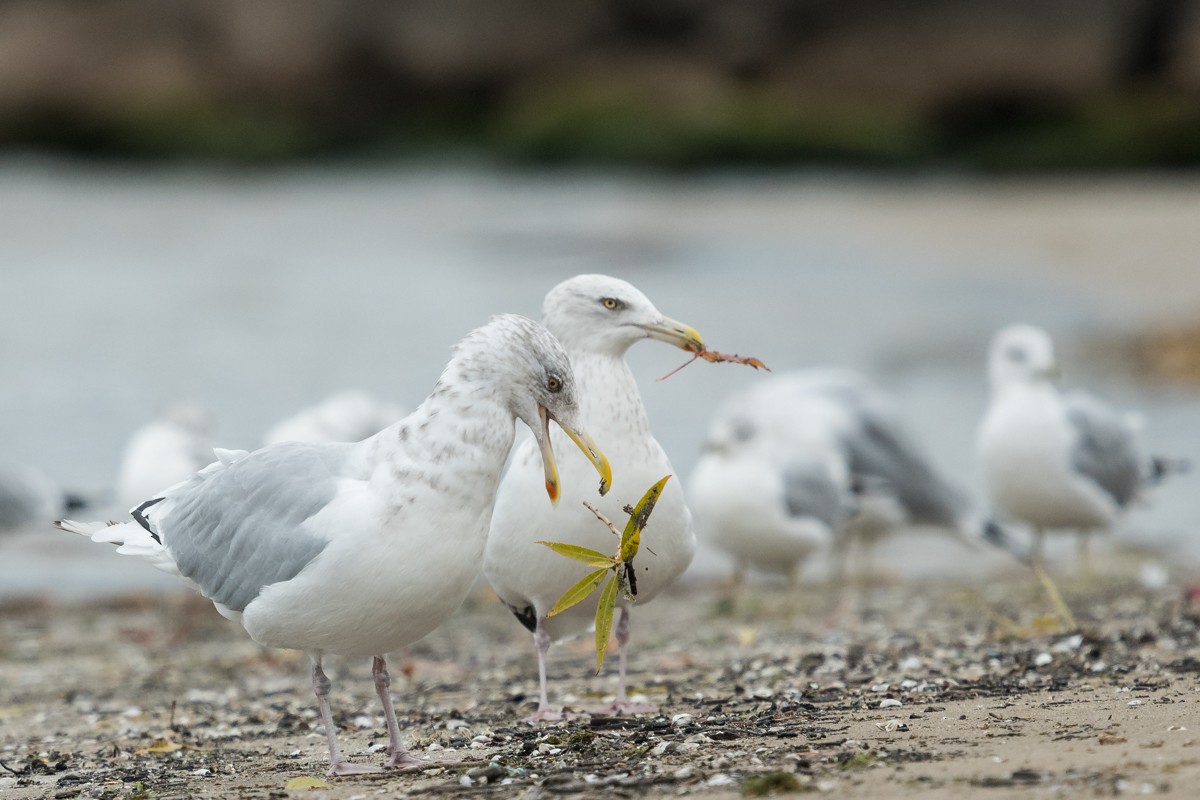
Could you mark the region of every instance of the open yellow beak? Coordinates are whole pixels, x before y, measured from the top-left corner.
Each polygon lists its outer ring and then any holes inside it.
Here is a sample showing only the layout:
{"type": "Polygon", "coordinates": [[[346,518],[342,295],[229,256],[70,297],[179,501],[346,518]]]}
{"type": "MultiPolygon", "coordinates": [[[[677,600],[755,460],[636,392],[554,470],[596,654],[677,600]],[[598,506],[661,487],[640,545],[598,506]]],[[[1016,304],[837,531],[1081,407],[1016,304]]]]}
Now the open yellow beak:
{"type": "Polygon", "coordinates": [[[640,326],[651,338],[668,343],[690,352],[697,352],[705,349],[703,339],[700,333],[690,325],[665,317],[656,323],[640,326]]]}
{"type": "MultiPolygon", "coordinates": [[[[553,505],[557,505],[559,497],[559,483],[557,467],[551,444],[549,429],[549,421],[554,418],[546,407],[539,405],[538,409],[541,422],[540,430],[535,432],[544,466],[546,490],[553,505]]],[[[612,482],[611,468],[606,457],[589,435],[565,425],[554,419],[566,434],[579,448],[596,469],[600,476],[599,495],[607,494],[612,482]]]]}

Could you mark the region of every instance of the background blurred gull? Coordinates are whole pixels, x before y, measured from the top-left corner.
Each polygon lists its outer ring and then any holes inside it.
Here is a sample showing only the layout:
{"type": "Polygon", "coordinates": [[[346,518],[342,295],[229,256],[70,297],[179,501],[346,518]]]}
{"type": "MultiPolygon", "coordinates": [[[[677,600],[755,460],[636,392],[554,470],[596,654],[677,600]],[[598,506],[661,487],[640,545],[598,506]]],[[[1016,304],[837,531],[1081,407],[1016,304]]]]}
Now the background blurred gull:
{"type": "Polygon", "coordinates": [[[688,483],[688,499],[701,535],[735,559],[734,582],[740,585],[748,568],[783,574],[794,585],[805,560],[816,550],[829,546],[845,521],[849,506],[844,490],[844,466],[832,452],[827,460],[817,453],[797,453],[759,434],[746,418],[736,417],[715,421],[705,443],[705,450],[688,483]]]}
{"type": "MultiPolygon", "coordinates": [[[[697,330],[664,316],[643,293],[625,281],[601,275],[579,275],[558,285],[544,297],[543,324],[559,338],[571,359],[579,386],[584,424],[604,443],[619,483],[603,500],[588,491],[587,461],[568,452],[561,465],[567,477],[564,501],[556,509],[530,505],[541,484],[536,443],[528,438],[517,446],[499,491],[485,557],[484,574],[502,600],[533,635],[539,663],[539,705],[529,720],[561,720],[561,710],[550,706],[547,693],[545,659],[552,641],[587,630],[594,620],[599,592],[551,619],[546,616],[560,596],[584,575],[585,568],[536,542],[542,540],[576,544],[606,553],[616,550],[612,534],[581,503],[590,499],[616,524],[627,518],[622,507],[634,503],[657,481],[673,472],[671,461],[652,434],[635,378],[625,360],[626,350],[643,339],[655,339],[691,351],[704,345],[697,330]]],[[[637,566],[637,604],[649,601],[682,574],[692,560],[696,540],[679,479],[668,481],[645,531],[637,566]]],[[[618,689],[611,711],[622,714],[657,709],[631,702],[626,696],[625,673],[631,603],[622,597],[615,635],[619,646],[618,689]]]]}
{"type": "Polygon", "coordinates": [[[135,507],[132,520],[120,523],[59,523],[60,528],[119,546],[119,553],[141,557],[164,571],[182,576],[262,645],[306,651],[311,660],[313,685],[327,737],[331,774],[379,771],[377,767],[349,763],[342,753],[327,698],[331,684],[321,667],[324,654],[373,655],[375,686],[386,716],[392,766],[420,763],[401,747],[384,654],[414,642],[434,629],[459,606],[479,575],[487,530],[500,474],[512,444],[516,418],[532,428],[541,447],[544,484],[538,488],[557,500],[558,481],[548,424],[556,420],[600,474],[603,493],[612,479],[603,455],[579,426],[579,397],[568,360],[559,343],[536,322],[514,315],[501,315],[461,340],[430,396],[412,414],[369,439],[356,443],[281,443],[252,452],[219,450],[217,462],[135,507]]]}
{"type": "Polygon", "coordinates": [[[333,442],[355,442],[371,436],[404,416],[403,410],[399,405],[383,402],[367,392],[358,390],[347,390],[332,395],[317,404],[279,422],[268,430],[264,437],[264,445],[288,441],[316,443],[333,442]]]}
{"type": "Polygon", "coordinates": [[[90,504],[82,495],[66,491],[44,473],[33,467],[0,467],[0,534],[29,527],[45,525],[67,513],[85,508],[90,504]]]}
{"type": "Polygon", "coordinates": [[[1111,528],[1149,484],[1185,467],[1182,462],[1146,458],[1141,452],[1138,432],[1141,422],[1136,415],[1120,414],[1095,397],[1080,390],[1060,394],[1056,383],[1059,373],[1051,338],[1042,328],[1019,323],[1001,329],[993,338],[987,363],[992,396],[980,426],[977,446],[990,502],[1001,516],[1030,525],[1034,532],[1033,557],[1039,560],[1043,557],[1043,540],[1047,529],[1077,530],[1081,556],[1085,556],[1091,532],[1111,528]]]}
{"type": "Polygon", "coordinates": [[[934,527],[970,544],[999,536],[998,528],[977,514],[966,494],[936,470],[920,446],[908,435],[891,398],[861,375],[848,370],[818,369],[768,377],[726,401],[713,418],[708,441],[717,444],[698,463],[691,484],[691,499],[702,534],[733,557],[739,571],[748,565],[792,574],[822,534],[823,525],[831,530],[836,573],[841,577],[851,546],[861,550],[866,561],[881,538],[900,527],[934,527]],[[750,495],[737,494],[721,486],[755,471],[773,476],[750,495]],[[747,522],[748,504],[758,500],[778,524],[765,529],[762,518],[747,522]],[[781,559],[777,546],[781,539],[791,539],[791,559],[781,559]]]}
{"type": "Polygon", "coordinates": [[[215,459],[211,438],[213,420],[209,413],[198,406],[190,403],[177,403],[169,407],[156,418],[135,432],[126,445],[118,472],[116,495],[121,508],[129,509],[161,491],[183,480],[215,459]]]}

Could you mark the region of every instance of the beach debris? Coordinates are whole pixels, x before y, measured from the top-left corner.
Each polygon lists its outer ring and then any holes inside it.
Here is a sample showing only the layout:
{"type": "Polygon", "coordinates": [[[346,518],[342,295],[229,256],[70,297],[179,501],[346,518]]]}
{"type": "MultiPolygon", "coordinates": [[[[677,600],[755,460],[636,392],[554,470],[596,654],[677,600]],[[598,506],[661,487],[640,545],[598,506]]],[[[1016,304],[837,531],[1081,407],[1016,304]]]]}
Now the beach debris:
{"type": "Polygon", "coordinates": [[[684,363],[657,379],[661,381],[668,379],[698,359],[702,359],[711,363],[735,363],[749,366],[757,370],[772,371],[759,358],[742,356],[735,354],[726,354],[707,349],[693,350],[693,355],[684,363]]]}

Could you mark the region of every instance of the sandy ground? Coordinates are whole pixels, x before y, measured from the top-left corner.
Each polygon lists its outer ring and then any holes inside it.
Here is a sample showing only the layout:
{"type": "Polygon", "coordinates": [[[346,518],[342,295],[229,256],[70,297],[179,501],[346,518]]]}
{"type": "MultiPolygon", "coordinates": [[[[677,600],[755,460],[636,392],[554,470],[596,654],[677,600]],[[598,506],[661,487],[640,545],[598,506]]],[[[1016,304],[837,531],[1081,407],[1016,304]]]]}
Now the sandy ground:
{"type": "MultiPolygon", "coordinates": [[[[558,646],[551,654],[552,691],[583,714],[565,724],[522,724],[537,689],[529,638],[485,592],[475,594],[451,622],[412,648],[411,677],[397,676],[394,688],[406,740],[432,762],[426,770],[371,778],[324,778],[326,751],[300,654],[262,649],[192,596],[142,597],[99,604],[9,602],[0,613],[0,796],[7,798],[243,798],[419,796],[733,797],[772,792],[816,791],[833,796],[946,798],[1147,795],[1191,798],[1200,779],[1200,608],[1185,597],[1196,576],[1176,575],[1168,586],[1151,592],[1120,576],[1063,582],[1080,629],[1068,632],[1028,574],[1012,572],[975,587],[948,583],[884,583],[865,598],[826,587],[753,588],[729,603],[711,588],[661,598],[636,614],[630,660],[632,684],[662,711],[634,719],[594,714],[614,689],[615,658],[594,678],[588,638],[558,646]],[[316,790],[287,787],[305,775],[325,781],[316,790]]],[[[333,705],[347,755],[357,762],[383,762],[386,737],[365,661],[332,661],[333,705]]]]}

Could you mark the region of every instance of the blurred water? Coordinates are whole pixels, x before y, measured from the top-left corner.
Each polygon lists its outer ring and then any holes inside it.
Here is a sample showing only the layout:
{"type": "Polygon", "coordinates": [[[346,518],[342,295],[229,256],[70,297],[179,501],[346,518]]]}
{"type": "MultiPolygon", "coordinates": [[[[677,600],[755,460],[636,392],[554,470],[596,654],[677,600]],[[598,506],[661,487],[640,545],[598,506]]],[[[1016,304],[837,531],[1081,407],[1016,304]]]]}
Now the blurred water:
{"type": "MultiPolygon", "coordinates": [[[[665,177],[586,173],[506,173],[475,167],[370,168],[332,167],[251,172],[101,167],[31,159],[0,162],[0,410],[4,463],[37,465],[66,484],[94,491],[110,486],[125,438],[166,403],[187,397],[213,410],[223,446],[255,447],[270,424],[335,390],[357,386],[411,407],[429,391],[457,338],[498,311],[538,315],[544,291],[575,272],[603,271],[627,278],[644,290],[666,314],[696,325],[715,349],[759,356],[777,370],[838,363],[866,370],[899,395],[917,432],[942,466],[972,486],[971,439],[986,396],[981,361],[991,331],[1017,318],[1047,325],[1060,341],[1070,378],[1147,415],[1150,446],[1200,462],[1200,413],[1195,392],[1150,385],[1083,360],[1086,337],[1131,329],[1200,307],[1200,279],[1185,269],[1172,287],[1122,279],[1108,247],[1097,248],[1094,269],[1078,257],[1090,229],[1065,217],[1066,231],[1084,240],[1066,249],[1006,230],[1027,195],[1052,210],[1059,187],[875,180],[835,175],[665,177]]],[[[152,569],[46,529],[0,540],[0,595],[41,590],[70,594],[171,583],[152,569]]],[[[665,383],[652,380],[683,361],[680,352],[647,343],[630,353],[656,433],[685,479],[695,461],[709,412],[722,396],[759,378],[747,368],[697,364],[665,383]]],[[[1154,506],[1130,515],[1129,535],[1157,544],[1178,543],[1192,559],[1200,555],[1193,475],[1159,491],[1154,506]]],[[[962,553],[934,539],[922,547],[892,546],[888,562],[915,571],[961,570],[962,553]]],[[[1175,197],[1196,187],[1167,183],[1099,186],[1121,202],[1175,197]]],[[[1168,219],[1154,246],[1191,253],[1194,234],[1168,219]]],[[[713,574],[724,567],[709,555],[697,560],[696,574],[713,574]]],[[[1063,202],[1086,197],[1096,186],[1067,187],[1063,202]]],[[[1168,268],[1169,258],[1136,269],[1168,268]]]]}

